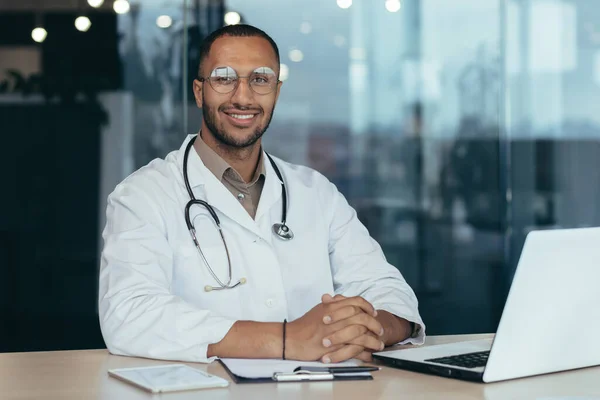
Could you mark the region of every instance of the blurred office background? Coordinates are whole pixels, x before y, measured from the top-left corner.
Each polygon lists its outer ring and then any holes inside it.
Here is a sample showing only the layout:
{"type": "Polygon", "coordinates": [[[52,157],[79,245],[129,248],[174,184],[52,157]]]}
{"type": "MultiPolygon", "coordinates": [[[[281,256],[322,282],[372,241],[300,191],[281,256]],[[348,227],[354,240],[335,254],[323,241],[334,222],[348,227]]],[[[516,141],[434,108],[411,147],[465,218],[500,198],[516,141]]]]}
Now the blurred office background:
{"type": "Polygon", "coordinates": [[[526,234],[532,230],[600,225],[600,3],[596,0],[127,0],[0,0],[0,141],[2,147],[0,212],[0,352],[104,347],[96,312],[97,278],[106,198],[116,184],[132,171],[180,146],[185,134],[197,132],[202,117],[189,91],[197,67],[198,45],[205,35],[224,24],[249,23],[266,30],[280,46],[283,88],[270,130],[265,137],[264,148],[290,161],[315,167],[337,184],[384,251],[389,261],[400,269],[417,294],[429,335],[495,331],[526,234]]]}

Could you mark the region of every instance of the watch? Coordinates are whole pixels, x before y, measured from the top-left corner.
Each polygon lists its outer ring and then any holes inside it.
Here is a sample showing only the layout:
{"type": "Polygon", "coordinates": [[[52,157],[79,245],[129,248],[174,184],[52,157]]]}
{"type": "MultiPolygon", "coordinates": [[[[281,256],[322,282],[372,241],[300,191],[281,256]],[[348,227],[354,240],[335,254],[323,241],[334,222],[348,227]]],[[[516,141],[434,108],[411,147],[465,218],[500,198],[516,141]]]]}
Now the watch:
{"type": "Polygon", "coordinates": [[[411,330],[411,333],[410,338],[414,338],[418,336],[421,330],[421,328],[420,324],[417,324],[411,321],[409,321],[411,330]]]}

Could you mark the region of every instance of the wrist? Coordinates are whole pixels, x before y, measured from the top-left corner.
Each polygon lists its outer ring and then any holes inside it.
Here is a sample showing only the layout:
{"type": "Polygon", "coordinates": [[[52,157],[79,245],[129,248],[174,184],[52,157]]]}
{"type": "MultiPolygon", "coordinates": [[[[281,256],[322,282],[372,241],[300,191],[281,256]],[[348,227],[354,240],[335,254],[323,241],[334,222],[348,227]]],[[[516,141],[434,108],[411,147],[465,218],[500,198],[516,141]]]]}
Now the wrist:
{"type": "Polygon", "coordinates": [[[403,318],[395,316],[395,315],[383,310],[377,310],[378,314],[376,318],[384,328],[384,335],[380,338],[385,344],[387,346],[393,345],[406,339],[412,335],[412,326],[410,322],[403,318]]]}
{"type": "Polygon", "coordinates": [[[287,359],[286,354],[286,350],[287,328],[287,319],[284,319],[282,327],[283,340],[282,353],[282,360],[286,360],[287,359]]]}
{"type": "Polygon", "coordinates": [[[384,331],[383,335],[377,338],[380,340],[387,346],[390,344],[393,334],[394,326],[390,322],[390,316],[392,315],[383,310],[377,310],[377,315],[375,318],[381,325],[383,327],[384,331]]]}
{"type": "Polygon", "coordinates": [[[285,360],[301,360],[302,349],[299,345],[300,341],[297,340],[297,321],[292,322],[287,322],[286,326],[285,339],[285,360]]]}
{"type": "MultiPolygon", "coordinates": [[[[264,343],[266,352],[265,356],[261,358],[282,359],[283,354],[284,338],[281,322],[270,322],[265,324],[265,333],[269,332],[268,333],[268,338],[266,342],[264,343]]],[[[287,360],[287,347],[285,354],[287,360]]]]}
{"type": "MultiPolygon", "coordinates": [[[[258,322],[257,328],[260,329],[262,339],[257,343],[261,348],[261,354],[250,358],[281,359],[282,355],[283,338],[282,333],[282,322],[258,322]]],[[[246,338],[250,340],[250,337],[246,338]]]]}
{"type": "Polygon", "coordinates": [[[207,357],[234,358],[240,358],[281,359],[283,342],[282,333],[282,322],[277,322],[236,321],[227,334],[220,342],[209,344],[207,351],[207,357]]]}

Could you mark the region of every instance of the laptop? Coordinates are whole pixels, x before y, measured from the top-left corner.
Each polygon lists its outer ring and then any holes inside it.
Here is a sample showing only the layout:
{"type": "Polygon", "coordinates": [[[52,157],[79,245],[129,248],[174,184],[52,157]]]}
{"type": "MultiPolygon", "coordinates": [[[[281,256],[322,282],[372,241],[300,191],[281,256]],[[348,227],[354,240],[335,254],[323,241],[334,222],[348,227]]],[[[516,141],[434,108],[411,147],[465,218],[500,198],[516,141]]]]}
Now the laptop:
{"type": "Polygon", "coordinates": [[[527,236],[494,339],[480,340],[373,353],[373,357],[388,366],[454,378],[487,383],[600,365],[600,228],[580,228],[539,231],[532,231],[527,236]]]}

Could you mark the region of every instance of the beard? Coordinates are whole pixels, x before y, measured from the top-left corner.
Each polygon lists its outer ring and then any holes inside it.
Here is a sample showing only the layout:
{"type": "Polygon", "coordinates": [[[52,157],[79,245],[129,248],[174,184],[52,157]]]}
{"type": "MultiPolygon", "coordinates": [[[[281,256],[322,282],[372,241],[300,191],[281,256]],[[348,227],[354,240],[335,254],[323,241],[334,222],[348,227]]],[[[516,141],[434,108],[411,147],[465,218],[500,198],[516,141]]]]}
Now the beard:
{"type": "Polygon", "coordinates": [[[202,112],[204,121],[209,131],[213,134],[214,138],[224,145],[235,148],[240,149],[249,147],[253,145],[261,138],[268,128],[273,116],[274,107],[268,115],[267,113],[267,120],[265,124],[257,126],[250,136],[239,139],[227,132],[222,126],[218,126],[217,121],[217,117],[218,109],[207,105],[204,98],[204,92],[203,95],[203,108],[202,112]]]}

